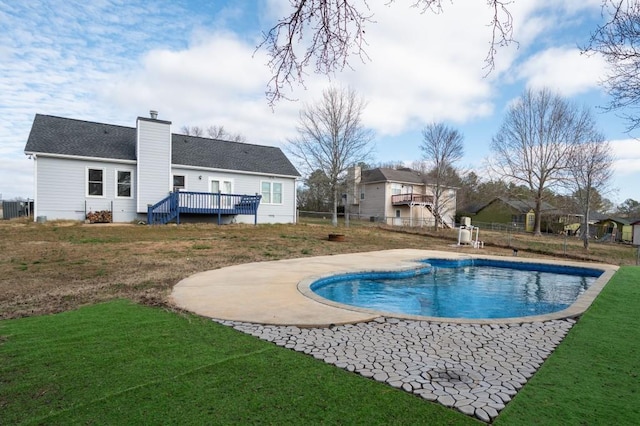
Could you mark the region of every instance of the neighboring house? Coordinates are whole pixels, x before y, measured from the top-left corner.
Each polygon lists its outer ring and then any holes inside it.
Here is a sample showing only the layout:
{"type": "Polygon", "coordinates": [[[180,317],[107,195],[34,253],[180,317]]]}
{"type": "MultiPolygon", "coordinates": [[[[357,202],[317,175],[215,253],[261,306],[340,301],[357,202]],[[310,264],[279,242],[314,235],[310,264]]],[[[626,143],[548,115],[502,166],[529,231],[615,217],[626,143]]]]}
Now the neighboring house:
{"type": "MultiPolygon", "coordinates": [[[[472,211],[468,211],[473,215],[472,220],[477,223],[506,224],[514,228],[521,229],[531,233],[534,229],[535,223],[535,202],[512,199],[504,197],[498,197],[485,204],[477,207],[472,211]]],[[[557,218],[562,215],[556,208],[548,203],[543,202],[541,208],[541,215],[544,221],[545,215],[548,219],[557,218]]],[[[554,222],[558,222],[558,220],[547,220],[547,223],[554,222]]]]}
{"type": "Polygon", "coordinates": [[[35,176],[35,218],[85,220],[89,212],[111,211],[113,222],[147,221],[149,206],[160,205],[163,200],[170,200],[175,191],[181,191],[175,203],[191,202],[189,209],[183,210],[182,220],[197,217],[188,213],[204,213],[196,218],[212,221],[251,223],[292,223],[296,221],[296,179],[299,173],[279,148],[189,136],[171,133],[171,122],[157,119],[157,113],[152,111],[151,118],[138,117],[135,128],[36,114],[24,152],[34,160],[35,176]],[[257,211],[241,208],[248,199],[260,201],[257,211]],[[194,200],[205,204],[193,205],[194,200]]]}
{"type": "Polygon", "coordinates": [[[595,237],[603,241],[613,241],[632,242],[633,238],[634,228],[633,224],[638,222],[638,220],[634,219],[615,217],[608,217],[595,223],[596,230],[595,237]]]}
{"type": "Polygon", "coordinates": [[[351,167],[348,173],[349,192],[346,203],[350,214],[355,214],[373,221],[381,221],[391,225],[408,226],[433,226],[436,220],[445,227],[455,227],[456,188],[445,187],[440,199],[441,209],[441,215],[434,214],[434,199],[435,185],[427,179],[425,175],[417,171],[407,168],[402,169],[380,168],[363,170],[359,167],[351,167]]]}

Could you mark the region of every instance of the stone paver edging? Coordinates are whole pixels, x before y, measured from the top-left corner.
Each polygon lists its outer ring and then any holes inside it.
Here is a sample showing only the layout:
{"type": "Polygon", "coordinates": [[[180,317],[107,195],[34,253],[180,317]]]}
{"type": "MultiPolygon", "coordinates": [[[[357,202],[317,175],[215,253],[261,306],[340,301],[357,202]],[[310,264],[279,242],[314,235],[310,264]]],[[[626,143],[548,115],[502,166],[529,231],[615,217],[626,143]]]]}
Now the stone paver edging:
{"type": "Polygon", "coordinates": [[[222,320],[218,322],[277,345],[307,354],[328,363],[418,395],[426,400],[436,402],[487,422],[492,421],[562,340],[575,322],[571,319],[519,324],[452,324],[381,317],[369,322],[321,328],[301,328],[293,326],[264,325],[222,320]]]}

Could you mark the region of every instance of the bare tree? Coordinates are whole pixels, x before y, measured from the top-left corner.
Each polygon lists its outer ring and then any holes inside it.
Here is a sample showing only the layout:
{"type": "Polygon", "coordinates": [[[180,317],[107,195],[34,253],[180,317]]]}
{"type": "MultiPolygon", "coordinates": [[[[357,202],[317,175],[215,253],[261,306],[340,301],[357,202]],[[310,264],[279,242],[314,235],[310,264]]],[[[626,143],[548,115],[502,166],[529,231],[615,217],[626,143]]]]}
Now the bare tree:
{"type": "Polygon", "coordinates": [[[204,131],[201,127],[197,126],[189,126],[185,125],[181,127],[181,132],[185,135],[199,137],[203,137],[204,135],[204,131]]]}
{"type": "Polygon", "coordinates": [[[589,217],[591,208],[598,193],[606,192],[613,174],[612,165],[614,160],[609,142],[604,141],[604,137],[598,133],[594,133],[592,140],[579,145],[570,158],[569,168],[570,178],[569,186],[573,189],[584,216],[581,226],[581,236],[585,250],[589,248],[589,217]]]}
{"type": "Polygon", "coordinates": [[[390,160],[386,161],[382,161],[374,164],[372,168],[386,168],[398,170],[403,168],[406,167],[402,161],[397,161],[390,160]]]}
{"type": "Polygon", "coordinates": [[[225,126],[219,126],[213,125],[208,127],[206,130],[198,126],[185,126],[187,125],[181,127],[181,132],[186,135],[191,136],[201,137],[205,137],[205,132],[208,138],[230,141],[239,142],[246,142],[246,138],[242,134],[238,133],[232,134],[226,131],[225,126]]]}
{"type": "Polygon", "coordinates": [[[619,110],[627,108],[632,112],[622,114],[629,124],[628,132],[640,128],[640,116],[638,112],[640,101],[640,41],[640,2],[636,0],[602,0],[602,14],[606,20],[604,24],[597,27],[593,33],[587,46],[582,49],[584,53],[596,53],[601,54],[609,65],[609,70],[602,82],[603,87],[607,90],[612,99],[605,109],[610,110],[619,110]]]}
{"type": "Polygon", "coordinates": [[[457,175],[453,164],[462,158],[464,151],[462,134],[457,130],[450,127],[442,123],[431,123],[425,127],[422,131],[423,140],[420,148],[423,154],[423,159],[430,165],[429,176],[433,179],[434,191],[434,198],[432,210],[435,218],[435,229],[437,230],[444,217],[451,214],[451,209],[455,210],[455,205],[451,206],[451,200],[445,199],[444,194],[449,189],[452,182],[453,175],[457,175]]]}
{"type": "Polygon", "coordinates": [[[545,191],[566,180],[570,159],[577,144],[589,141],[594,132],[595,125],[593,117],[586,108],[579,109],[560,96],[551,92],[547,88],[536,92],[528,90],[510,107],[499,131],[493,138],[491,145],[492,157],[488,162],[489,168],[505,180],[526,185],[534,193],[535,209],[535,219],[534,234],[541,235],[541,208],[545,195],[545,191]]]}
{"type": "Polygon", "coordinates": [[[215,139],[225,140],[237,142],[246,142],[246,138],[242,134],[238,133],[230,134],[232,133],[227,132],[224,126],[220,126],[212,125],[207,128],[207,134],[210,138],[215,139]]]}
{"type": "MultiPolygon", "coordinates": [[[[277,24],[263,35],[263,39],[257,48],[265,48],[270,58],[269,63],[273,75],[267,93],[268,100],[271,105],[283,96],[282,89],[295,83],[303,84],[305,69],[312,63],[317,73],[330,74],[349,66],[349,56],[354,55],[363,61],[369,59],[366,50],[365,29],[367,25],[375,23],[373,15],[366,0],[291,0],[292,12],[279,20],[277,24]]],[[[513,20],[507,7],[513,0],[487,0],[487,7],[491,10],[492,16],[489,24],[492,29],[492,36],[485,61],[488,72],[494,69],[494,58],[498,47],[505,46],[512,42],[513,20]]],[[[443,0],[410,0],[408,4],[423,13],[428,12],[438,14],[443,12],[443,0]]],[[[388,0],[390,4],[396,0],[388,0]]]]}
{"type": "Polygon", "coordinates": [[[300,111],[297,138],[290,140],[285,150],[299,161],[309,174],[317,170],[324,172],[329,182],[333,207],[332,224],[337,227],[337,209],[339,197],[338,190],[340,182],[350,165],[366,161],[370,156],[372,149],[370,143],[373,136],[371,131],[364,128],[361,122],[361,116],[366,105],[365,101],[351,89],[340,89],[333,87],[323,91],[322,99],[313,105],[307,105],[300,111]]]}

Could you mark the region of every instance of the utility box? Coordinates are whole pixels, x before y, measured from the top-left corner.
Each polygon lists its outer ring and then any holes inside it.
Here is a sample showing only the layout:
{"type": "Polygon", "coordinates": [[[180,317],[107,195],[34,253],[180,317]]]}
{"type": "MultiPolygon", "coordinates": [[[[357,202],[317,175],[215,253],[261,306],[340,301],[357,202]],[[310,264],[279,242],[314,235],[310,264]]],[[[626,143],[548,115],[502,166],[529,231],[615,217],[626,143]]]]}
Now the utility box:
{"type": "Polygon", "coordinates": [[[460,225],[466,227],[470,227],[471,225],[471,218],[469,217],[461,217],[461,221],[460,225]]]}

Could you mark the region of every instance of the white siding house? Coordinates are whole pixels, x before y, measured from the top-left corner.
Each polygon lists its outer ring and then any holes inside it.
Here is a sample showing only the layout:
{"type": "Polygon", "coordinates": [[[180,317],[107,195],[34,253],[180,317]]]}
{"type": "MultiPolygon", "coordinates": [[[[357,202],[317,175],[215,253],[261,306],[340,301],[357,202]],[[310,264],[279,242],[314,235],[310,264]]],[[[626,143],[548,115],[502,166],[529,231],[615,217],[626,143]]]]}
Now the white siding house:
{"type": "MultiPolygon", "coordinates": [[[[173,191],[184,192],[182,200],[203,193],[214,201],[215,194],[235,194],[234,203],[240,204],[242,195],[261,196],[256,215],[228,208],[216,217],[205,212],[179,216],[184,220],[214,221],[222,217],[222,223],[293,223],[296,219],[296,204],[295,183],[299,173],[278,147],[274,147],[196,137],[171,133],[171,122],[152,118],[138,117],[135,128],[37,114],[24,151],[34,159],[35,210],[34,219],[44,216],[49,220],[85,220],[89,212],[110,211],[114,222],[146,221],[149,207],[170,196],[173,191]]],[[[227,200],[218,195],[218,205],[209,207],[235,207],[223,205],[227,200]]]]}

